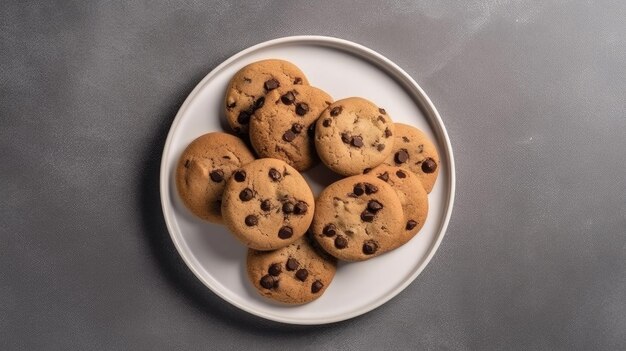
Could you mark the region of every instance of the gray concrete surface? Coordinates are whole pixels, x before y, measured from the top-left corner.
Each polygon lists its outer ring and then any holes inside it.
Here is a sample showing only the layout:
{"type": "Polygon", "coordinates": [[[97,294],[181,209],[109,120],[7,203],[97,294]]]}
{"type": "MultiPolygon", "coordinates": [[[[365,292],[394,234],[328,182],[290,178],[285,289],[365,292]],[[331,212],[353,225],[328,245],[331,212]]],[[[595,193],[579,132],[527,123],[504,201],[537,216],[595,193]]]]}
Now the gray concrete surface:
{"type": "Polygon", "coordinates": [[[101,2],[83,1],[2,1],[0,11],[0,346],[2,350],[150,350],[259,349],[330,350],[334,349],[531,350],[625,350],[626,342],[626,1],[532,1],[491,0],[454,2],[426,1],[358,4],[256,1],[246,7],[226,1],[188,1],[101,2]],[[422,275],[399,296],[377,310],[350,321],[319,327],[286,326],[254,318],[222,302],[195,279],[174,250],[161,215],[157,183],[160,157],[167,131],[179,106],[198,81],[223,60],[242,49],[270,38],[304,34],[331,35],[355,41],[387,55],[413,76],[435,102],[448,129],[456,154],[458,187],[456,204],[449,230],[437,254],[422,275]]]}

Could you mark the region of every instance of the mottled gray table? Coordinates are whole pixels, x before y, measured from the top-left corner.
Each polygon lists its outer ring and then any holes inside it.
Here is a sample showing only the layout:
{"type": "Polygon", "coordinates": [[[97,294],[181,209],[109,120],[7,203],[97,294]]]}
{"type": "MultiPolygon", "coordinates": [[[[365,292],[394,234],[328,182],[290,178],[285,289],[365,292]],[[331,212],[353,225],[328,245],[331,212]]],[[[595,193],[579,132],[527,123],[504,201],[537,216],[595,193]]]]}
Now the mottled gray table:
{"type": "Polygon", "coordinates": [[[249,8],[226,1],[180,3],[173,1],[96,4],[90,1],[3,1],[0,7],[0,349],[57,350],[180,350],[254,346],[260,349],[385,349],[522,350],[535,349],[626,350],[626,1],[521,1],[495,0],[443,4],[439,1],[349,5],[257,1],[249,8]],[[158,192],[158,171],[164,139],[177,110],[197,82],[223,60],[242,49],[267,39],[298,34],[331,35],[355,41],[383,53],[410,73],[435,102],[448,129],[455,150],[458,183],[455,208],[447,235],[427,269],[399,296],[373,312],[346,322],[316,327],[279,325],[251,316],[224,303],[196,280],[175,252],[162,217],[158,192]]]}

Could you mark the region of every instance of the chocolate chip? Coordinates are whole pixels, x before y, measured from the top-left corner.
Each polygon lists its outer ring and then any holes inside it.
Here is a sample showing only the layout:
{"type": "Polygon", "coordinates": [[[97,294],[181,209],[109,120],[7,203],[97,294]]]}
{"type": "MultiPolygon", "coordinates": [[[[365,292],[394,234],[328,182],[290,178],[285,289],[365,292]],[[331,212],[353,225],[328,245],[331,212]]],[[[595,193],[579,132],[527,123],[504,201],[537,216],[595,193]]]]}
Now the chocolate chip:
{"type": "Polygon", "coordinates": [[[224,159],[230,160],[232,158],[229,156],[222,156],[223,160],[224,159]]]}
{"type": "Polygon", "coordinates": [[[335,247],[339,249],[343,249],[347,247],[348,243],[346,238],[340,235],[336,237],[334,243],[335,247]]]}
{"type": "Polygon", "coordinates": [[[311,292],[313,293],[317,293],[324,287],[323,283],[319,280],[317,280],[312,284],[311,288],[311,292]]]}
{"type": "Polygon", "coordinates": [[[337,106],[333,108],[332,108],[330,112],[330,115],[334,117],[338,116],[341,112],[342,112],[343,108],[342,106],[337,106]]]}
{"type": "Polygon", "coordinates": [[[254,226],[258,224],[258,218],[254,215],[248,215],[245,219],[245,224],[248,226],[254,226]]]}
{"type": "Polygon", "coordinates": [[[294,214],[298,215],[302,215],[306,213],[308,209],[308,205],[304,202],[300,201],[295,205],[293,212],[294,214]]]}
{"type": "Polygon", "coordinates": [[[351,145],[355,147],[359,148],[363,146],[363,141],[361,136],[356,136],[352,138],[351,145]]]}
{"type": "Polygon", "coordinates": [[[378,175],[378,178],[386,182],[389,180],[389,176],[388,172],[384,172],[384,173],[378,175]]]}
{"type": "Polygon", "coordinates": [[[332,120],[328,118],[326,119],[324,119],[322,124],[323,124],[324,127],[330,127],[330,126],[332,122],[332,120]]]}
{"type": "Polygon", "coordinates": [[[292,258],[289,258],[286,263],[286,268],[288,271],[292,271],[297,269],[299,265],[299,263],[296,259],[292,258]]]}
{"type": "Polygon", "coordinates": [[[280,180],[282,176],[281,175],[279,171],[273,168],[271,168],[268,173],[269,177],[274,181],[276,181],[280,180]]]}
{"type": "Polygon", "coordinates": [[[245,181],[246,177],[246,172],[243,170],[239,170],[234,173],[234,178],[237,182],[241,182],[245,181]]]}
{"type": "Polygon", "coordinates": [[[282,139],[285,141],[290,142],[294,140],[296,136],[294,132],[292,130],[288,130],[283,134],[282,139]]]}
{"type": "Polygon", "coordinates": [[[361,213],[360,217],[362,221],[367,222],[371,222],[373,221],[375,216],[374,213],[367,211],[369,210],[365,210],[361,213]]]}
{"type": "Polygon", "coordinates": [[[266,212],[271,210],[271,201],[269,200],[263,200],[261,203],[260,207],[263,211],[267,211],[266,212]]]}
{"type": "Polygon", "coordinates": [[[280,83],[275,79],[269,79],[271,80],[267,80],[264,84],[264,88],[268,91],[274,90],[280,86],[280,83]]]}
{"type": "Polygon", "coordinates": [[[229,108],[234,108],[236,105],[236,101],[232,100],[231,102],[229,98],[229,101],[226,106],[229,108]]]}
{"type": "Polygon", "coordinates": [[[383,116],[379,115],[377,118],[378,120],[384,123],[385,122],[386,122],[385,118],[383,116]]]}
{"type": "Polygon", "coordinates": [[[293,82],[294,85],[302,84],[302,78],[298,77],[296,77],[293,82]]]}
{"type": "Polygon", "coordinates": [[[347,144],[350,144],[352,140],[348,133],[342,133],[341,136],[342,141],[347,144]]]}
{"type": "Polygon", "coordinates": [[[436,171],[437,165],[435,161],[431,158],[429,158],[424,161],[423,162],[421,166],[423,172],[426,173],[432,173],[436,171]]]}
{"type": "Polygon", "coordinates": [[[373,169],[371,168],[366,168],[363,170],[363,174],[367,174],[373,169]]]}
{"type": "Polygon", "coordinates": [[[188,158],[186,161],[185,159],[184,167],[187,168],[189,167],[190,161],[188,158]]]}
{"type": "Polygon", "coordinates": [[[309,107],[308,104],[301,102],[296,105],[296,114],[298,114],[300,116],[304,116],[309,111],[309,107]]]}
{"type": "Polygon", "coordinates": [[[378,144],[377,147],[377,149],[379,152],[384,150],[385,148],[385,144],[378,144]]]}
{"type": "Polygon", "coordinates": [[[392,132],[387,128],[386,127],[384,134],[386,138],[390,138],[388,137],[392,136],[392,132]]]}
{"type": "Polygon", "coordinates": [[[409,156],[406,150],[404,149],[401,150],[395,153],[394,158],[395,162],[399,164],[405,163],[408,159],[409,156]]]}
{"type": "Polygon", "coordinates": [[[383,207],[382,203],[376,200],[371,200],[368,202],[367,209],[370,211],[374,213],[376,213],[382,209],[383,207]]]}
{"type": "Polygon", "coordinates": [[[250,113],[247,111],[241,111],[238,116],[237,121],[238,123],[243,124],[248,124],[250,120],[250,113]]]}
{"type": "Polygon", "coordinates": [[[376,193],[378,190],[378,188],[374,185],[369,183],[365,183],[365,193],[368,195],[376,193]]]}
{"type": "Polygon", "coordinates": [[[307,130],[307,134],[309,137],[313,137],[315,134],[316,123],[312,123],[308,128],[307,130]]]}
{"type": "Polygon", "coordinates": [[[410,230],[414,229],[417,225],[417,222],[413,220],[408,220],[406,224],[406,230],[410,230]]]}
{"type": "Polygon", "coordinates": [[[282,207],[282,209],[283,213],[288,214],[292,213],[294,211],[294,207],[293,203],[289,202],[285,202],[282,207]]]}
{"type": "Polygon", "coordinates": [[[406,178],[406,173],[400,170],[399,170],[397,171],[396,172],[396,176],[399,178],[406,178]]]}
{"type": "Polygon", "coordinates": [[[280,265],[281,264],[275,263],[269,266],[268,273],[273,276],[277,276],[281,274],[282,270],[282,269],[280,265]]]}
{"type": "Polygon", "coordinates": [[[334,224],[328,224],[323,228],[322,232],[325,236],[330,237],[336,235],[336,228],[334,224]]]}
{"type": "Polygon", "coordinates": [[[245,201],[243,202],[251,200],[254,196],[254,194],[252,190],[248,188],[246,188],[242,190],[239,195],[240,200],[245,201]]]}
{"type": "Polygon", "coordinates": [[[218,183],[224,180],[224,172],[221,170],[215,170],[211,172],[210,172],[209,176],[212,181],[218,183]]]}
{"type": "Polygon", "coordinates": [[[308,272],[306,269],[299,269],[296,273],[295,275],[299,280],[305,282],[307,278],[309,273],[308,272]]]}
{"type": "Polygon", "coordinates": [[[364,242],[363,247],[362,249],[364,254],[369,255],[373,254],[377,251],[378,247],[378,246],[374,241],[370,240],[364,242]]]}
{"type": "Polygon", "coordinates": [[[259,109],[259,108],[263,107],[265,101],[265,97],[259,97],[261,98],[257,99],[254,105],[255,109],[259,109]]]}
{"type": "Polygon", "coordinates": [[[294,93],[290,91],[281,96],[281,101],[284,103],[282,104],[288,105],[292,104],[295,100],[295,95],[293,94],[294,93]]]}
{"type": "Polygon", "coordinates": [[[406,136],[402,136],[402,140],[406,143],[408,143],[410,141],[406,136]]]}
{"type": "Polygon", "coordinates": [[[278,237],[281,239],[287,239],[293,236],[293,230],[291,227],[287,226],[283,226],[279,231],[278,233],[278,237]]]}
{"type": "Polygon", "coordinates": [[[382,114],[386,114],[386,113],[385,109],[381,108],[379,108],[379,112],[382,114]]]}
{"type": "Polygon", "coordinates": [[[268,275],[266,275],[261,278],[260,283],[261,286],[266,289],[271,289],[273,288],[275,284],[275,280],[272,276],[268,275]]]}
{"type": "Polygon", "coordinates": [[[365,188],[363,184],[364,183],[358,183],[354,185],[353,189],[353,193],[358,196],[360,196],[364,194],[365,192],[365,188]]]}
{"type": "Polygon", "coordinates": [[[358,196],[356,194],[352,193],[348,193],[347,196],[351,198],[357,198],[358,196]]]}
{"type": "Polygon", "coordinates": [[[302,129],[304,128],[302,124],[296,123],[295,122],[292,126],[291,130],[295,133],[297,134],[301,133],[302,129]]]}

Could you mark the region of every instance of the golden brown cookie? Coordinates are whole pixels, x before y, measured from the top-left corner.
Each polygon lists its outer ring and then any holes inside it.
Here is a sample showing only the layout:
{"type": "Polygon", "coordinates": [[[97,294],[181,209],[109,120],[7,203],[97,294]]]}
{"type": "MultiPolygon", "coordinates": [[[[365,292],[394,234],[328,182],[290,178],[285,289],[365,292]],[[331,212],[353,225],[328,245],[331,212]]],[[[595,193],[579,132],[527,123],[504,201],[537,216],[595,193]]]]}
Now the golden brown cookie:
{"type": "Polygon", "coordinates": [[[235,236],[248,247],[258,250],[274,250],[288,245],[302,236],[307,230],[312,220],[315,207],[314,198],[311,189],[299,172],[283,161],[275,159],[266,158],[253,161],[234,172],[233,176],[226,185],[222,201],[222,211],[224,222],[235,236]]]}
{"type": "Polygon", "coordinates": [[[416,174],[421,181],[427,193],[431,192],[439,173],[440,159],[436,147],[424,132],[415,127],[400,123],[395,123],[395,139],[392,153],[388,156],[384,162],[385,164],[397,166],[407,169],[416,174]]]}
{"type": "Polygon", "coordinates": [[[250,119],[255,110],[263,106],[265,99],[265,95],[269,92],[280,87],[287,87],[293,85],[309,85],[308,80],[302,71],[295,65],[287,61],[275,59],[269,59],[252,63],[239,70],[231,80],[228,86],[224,102],[225,104],[225,112],[228,123],[235,132],[239,134],[247,134],[250,119]]]}
{"type": "Polygon", "coordinates": [[[399,198],[390,185],[374,176],[366,175],[356,175],[335,182],[322,191],[316,201],[316,210],[311,229],[314,238],[326,252],[340,259],[348,261],[362,261],[379,255],[399,246],[404,225],[404,216],[399,198]]]}
{"type": "Polygon", "coordinates": [[[321,112],[329,106],[333,100],[329,95],[320,89],[311,86],[295,85],[294,86],[277,88],[266,95],[264,105],[255,111],[250,122],[250,138],[252,145],[260,157],[267,157],[281,159],[300,171],[311,168],[318,160],[313,141],[315,123],[321,112]]]}
{"type": "Polygon", "coordinates": [[[335,274],[337,265],[336,259],[318,249],[315,242],[306,235],[290,245],[273,251],[260,251],[249,249],[247,257],[247,268],[248,276],[251,282],[261,295],[279,302],[290,304],[303,304],[319,298],[325,291],[330,284],[335,274]]]}
{"type": "Polygon", "coordinates": [[[381,165],[366,173],[380,179],[391,185],[400,200],[405,218],[403,228],[400,232],[398,246],[403,245],[416,235],[425,223],[428,212],[428,196],[419,179],[415,174],[405,169],[393,166],[385,165],[381,165]]]}
{"type": "Polygon", "coordinates": [[[221,206],[222,192],[233,171],[253,161],[254,157],[241,139],[228,134],[216,132],[202,135],[190,143],[180,157],[176,171],[176,182],[179,195],[188,209],[202,219],[216,223],[222,223],[221,206]]]}
{"type": "Polygon", "coordinates": [[[355,97],[337,101],[329,106],[321,115],[317,121],[315,135],[315,147],[322,162],[332,170],[343,175],[351,175],[360,174],[365,168],[372,168],[382,163],[390,154],[393,148],[394,138],[393,139],[394,124],[385,111],[366,99],[355,97]]]}

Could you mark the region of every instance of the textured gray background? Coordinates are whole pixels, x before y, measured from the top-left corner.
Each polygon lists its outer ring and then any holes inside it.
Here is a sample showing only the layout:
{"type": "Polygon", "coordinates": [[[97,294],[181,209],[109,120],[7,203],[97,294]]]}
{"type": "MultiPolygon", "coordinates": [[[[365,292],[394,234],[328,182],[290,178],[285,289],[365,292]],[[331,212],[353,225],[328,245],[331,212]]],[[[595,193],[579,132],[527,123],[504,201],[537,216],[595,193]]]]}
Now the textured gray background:
{"type": "Polygon", "coordinates": [[[285,4],[257,1],[250,8],[222,2],[196,1],[185,4],[172,1],[97,4],[89,1],[3,1],[0,7],[0,348],[33,350],[202,349],[251,346],[260,348],[289,347],[314,350],[335,349],[539,349],[626,350],[626,43],[626,1],[495,1],[463,1],[458,5],[437,1],[350,5],[285,4]],[[458,189],[454,212],[446,238],[429,266],[411,286],[383,307],[361,317],[329,326],[297,327],[270,323],[228,306],[199,283],[176,255],[162,219],[158,191],[158,169],[164,140],[175,113],[195,84],[217,64],[240,50],[264,40],[298,34],[332,35],[359,42],[384,54],[408,71],[431,97],[445,121],[456,153],[458,189]]]}

